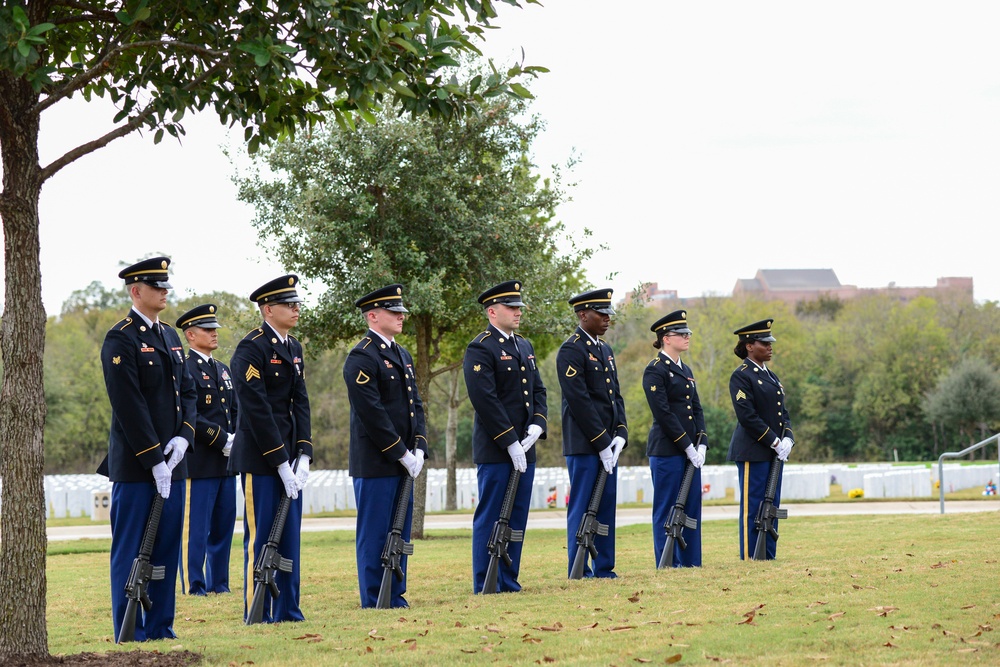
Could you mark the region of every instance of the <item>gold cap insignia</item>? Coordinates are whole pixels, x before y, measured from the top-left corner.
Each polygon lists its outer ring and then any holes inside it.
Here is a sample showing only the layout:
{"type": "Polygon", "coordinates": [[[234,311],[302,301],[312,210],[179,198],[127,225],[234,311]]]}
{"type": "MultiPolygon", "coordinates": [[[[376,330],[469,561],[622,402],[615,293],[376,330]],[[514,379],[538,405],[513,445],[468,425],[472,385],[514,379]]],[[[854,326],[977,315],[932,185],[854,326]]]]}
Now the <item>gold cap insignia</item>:
{"type": "Polygon", "coordinates": [[[210,306],[209,308],[209,312],[212,313],[216,312],[215,311],[215,307],[214,306],[210,306]]]}
{"type": "Polygon", "coordinates": [[[161,268],[163,269],[167,269],[168,264],[166,261],[162,261],[161,264],[161,268]]]}
{"type": "Polygon", "coordinates": [[[289,277],[288,282],[289,285],[293,285],[295,284],[295,280],[293,277],[289,277]]]}
{"type": "Polygon", "coordinates": [[[520,290],[520,286],[519,283],[515,283],[514,287],[516,291],[517,290],[520,290]]]}
{"type": "Polygon", "coordinates": [[[401,288],[397,288],[396,292],[397,292],[398,295],[401,295],[401,288]]]}

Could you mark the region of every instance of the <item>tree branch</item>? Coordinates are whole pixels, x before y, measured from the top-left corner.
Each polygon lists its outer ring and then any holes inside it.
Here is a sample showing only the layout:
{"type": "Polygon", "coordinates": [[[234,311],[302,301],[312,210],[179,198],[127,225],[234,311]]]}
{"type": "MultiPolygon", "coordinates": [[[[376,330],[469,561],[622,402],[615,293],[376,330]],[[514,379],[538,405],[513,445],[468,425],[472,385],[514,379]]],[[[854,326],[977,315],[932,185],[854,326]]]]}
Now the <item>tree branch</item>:
{"type": "MultiPolygon", "coordinates": [[[[43,182],[67,165],[81,157],[105,146],[112,141],[127,135],[139,128],[156,110],[152,101],[144,110],[132,118],[125,124],[90,142],[81,145],[69,151],[42,169],[41,174],[41,181],[43,182]]],[[[200,85],[206,80],[216,75],[222,64],[218,63],[200,76],[184,86],[184,90],[188,91],[200,85]]]]}
{"type": "Polygon", "coordinates": [[[446,365],[437,369],[433,369],[430,373],[430,379],[432,380],[436,377],[443,374],[448,373],[462,366],[464,360],[460,360],[447,365],[446,365]]]}
{"type": "Polygon", "coordinates": [[[99,59],[89,70],[70,80],[39,103],[30,112],[34,114],[39,114],[59,101],[70,96],[103,74],[109,68],[112,59],[129,50],[139,49],[149,47],[162,47],[164,51],[173,50],[187,51],[208,57],[217,61],[208,71],[212,71],[217,65],[227,59],[228,51],[217,51],[194,44],[179,42],[167,42],[159,40],[145,40],[120,45],[110,49],[104,54],[99,59]]]}

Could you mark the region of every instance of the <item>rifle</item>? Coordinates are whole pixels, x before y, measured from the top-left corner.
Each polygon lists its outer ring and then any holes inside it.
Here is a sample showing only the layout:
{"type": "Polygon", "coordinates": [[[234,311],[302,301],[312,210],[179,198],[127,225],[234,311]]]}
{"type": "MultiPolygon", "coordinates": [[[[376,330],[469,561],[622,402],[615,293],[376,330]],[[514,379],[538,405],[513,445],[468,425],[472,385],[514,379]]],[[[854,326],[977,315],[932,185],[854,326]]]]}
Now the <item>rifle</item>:
{"type": "Polygon", "coordinates": [[[401,555],[413,555],[413,544],[404,541],[401,536],[405,521],[413,486],[413,478],[407,474],[402,483],[400,492],[397,502],[392,527],[387,535],[381,558],[383,573],[377,601],[376,608],[383,609],[389,608],[392,595],[392,575],[399,581],[403,581],[404,573],[401,566],[401,555]]]}
{"type": "Polygon", "coordinates": [[[165,579],[165,566],[152,566],[150,561],[163,508],[164,500],[160,494],[156,493],[147,522],[139,552],[133,563],[125,588],[125,593],[128,600],[123,621],[116,644],[135,641],[135,631],[139,604],[146,613],[152,608],[152,602],[148,595],[147,589],[149,582],[165,579]]]}
{"type": "MultiPolygon", "coordinates": [[[[253,596],[245,622],[246,626],[262,622],[265,587],[269,590],[273,598],[280,597],[280,591],[275,581],[277,571],[288,573],[292,572],[293,562],[289,559],[282,557],[277,550],[277,546],[281,539],[291,502],[291,499],[283,491],[267,541],[254,566],[253,576],[254,584],[253,596]]],[[[291,470],[296,473],[298,459],[297,455],[291,470]]]]}
{"type": "Polygon", "coordinates": [[[685,509],[687,499],[693,479],[695,468],[691,462],[687,460],[680,486],[677,499],[664,525],[667,537],[657,568],[664,569],[672,566],[673,562],[674,548],[675,543],[680,545],[681,550],[686,549],[687,543],[683,536],[683,528],[697,529],[699,520],[686,514],[685,509]]]}
{"type": "Polygon", "coordinates": [[[568,578],[577,580],[583,577],[588,552],[592,560],[597,558],[598,552],[594,543],[595,535],[602,536],[607,536],[609,532],[609,526],[601,523],[597,520],[597,513],[604,491],[608,475],[607,471],[601,468],[593,489],[587,509],[581,521],[576,534],[577,549],[570,573],[568,578]]]}
{"type": "Polygon", "coordinates": [[[514,468],[510,475],[501,508],[499,517],[495,523],[486,548],[490,554],[490,558],[482,594],[496,593],[498,577],[499,562],[502,558],[506,565],[512,565],[512,560],[509,555],[507,549],[509,542],[522,542],[524,530],[512,530],[509,526],[510,519],[521,473],[514,468]]]}
{"type": "Polygon", "coordinates": [[[754,522],[757,538],[752,560],[767,560],[766,541],[769,534],[777,541],[778,533],[774,525],[774,520],[788,518],[787,509],[778,509],[774,504],[774,500],[777,490],[778,482],[783,466],[782,460],[774,459],[771,464],[767,481],[764,499],[759,506],[754,522]]]}
{"type": "MultiPolygon", "coordinates": [[[[685,514],[686,502],[693,479],[695,469],[691,461],[686,461],[685,467],[680,486],[677,499],[664,525],[666,531],[667,539],[656,569],[663,569],[672,566],[674,547],[675,543],[680,544],[681,550],[686,549],[687,544],[683,536],[683,528],[698,529],[698,520],[685,514]]],[[[695,445],[696,449],[701,443],[703,434],[699,433],[695,445]]]]}

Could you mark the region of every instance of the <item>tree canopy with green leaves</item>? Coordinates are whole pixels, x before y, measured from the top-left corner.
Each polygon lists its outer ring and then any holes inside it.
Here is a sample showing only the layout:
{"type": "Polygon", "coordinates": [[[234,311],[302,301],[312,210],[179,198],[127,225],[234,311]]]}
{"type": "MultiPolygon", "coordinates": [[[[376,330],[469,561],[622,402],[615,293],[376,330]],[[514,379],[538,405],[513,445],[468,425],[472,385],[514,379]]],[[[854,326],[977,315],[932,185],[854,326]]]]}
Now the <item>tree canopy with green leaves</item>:
{"type": "MultiPolygon", "coordinates": [[[[357,116],[370,121],[378,108],[392,107],[404,113],[452,118],[475,112],[478,105],[497,96],[528,94],[516,78],[541,69],[515,65],[460,84],[452,73],[462,53],[478,53],[473,40],[484,35],[497,15],[492,0],[405,0],[374,3],[360,0],[277,0],[270,2],[180,0],[168,3],[133,0],[16,0],[0,4],[0,155],[4,171],[0,210],[5,236],[5,304],[2,332],[3,387],[0,391],[0,469],[5,507],[21,506],[25,511],[4,512],[0,529],[0,659],[48,655],[45,616],[45,540],[42,449],[45,412],[42,357],[45,343],[45,313],[41,298],[38,202],[43,184],[70,163],[138,129],[150,130],[155,141],[185,133],[181,122],[187,113],[211,109],[223,123],[243,125],[249,151],[331,117],[344,127],[353,127],[357,116]],[[118,111],[104,129],[79,125],[76,145],[46,165],[39,164],[38,142],[42,115],[57,104],[77,96],[110,98],[118,111]]],[[[498,0],[519,7],[536,0],[498,0]]]]}
{"type": "MultiPolygon", "coordinates": [[[[255,225],[265,246],[271,247],[284,265],[299,273],[321,293],[316,307],[310,309],[301,328],[311,343],[327,346],[356,339],[366,328],[353,301],[370,291],[392,283],[402,283],[413,336],[418,390],[426,398],[432,377],[461,363],[467,341],[486,324],[476,296],[487,287],[509,279],[521,279],[530,308],[523,327],[526,334],[541,334],[539,354],[573,329],[573,319],[566,300],[583,285],[582,267],[593,251],[576,243],[554,219],[556,207],[565,197],[559,169],[551,180],[538,177],[530,160],[530,147],[543,126],[518,99],[503,98],[484,105],[479,114],[451,122],[426,118],[408,119],[380,113],[376,123],[350,132],[333,125],[261,151],[256,172],[241,181],[240,197],[256,208],[255,225]]],[[[422,503],[416,503],[414,533],[420,535],[422,503]]]]}

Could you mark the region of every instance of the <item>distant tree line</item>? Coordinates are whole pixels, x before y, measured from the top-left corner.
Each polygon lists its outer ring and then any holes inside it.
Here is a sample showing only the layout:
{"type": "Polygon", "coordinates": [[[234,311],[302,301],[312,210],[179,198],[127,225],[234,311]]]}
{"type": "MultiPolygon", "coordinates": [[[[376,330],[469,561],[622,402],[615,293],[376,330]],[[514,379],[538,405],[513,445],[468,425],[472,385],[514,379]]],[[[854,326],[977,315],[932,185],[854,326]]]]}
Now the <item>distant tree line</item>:
{"type": "MultiPolygon", "coordinates": [[[[795,462],[893,460],[932,461],[942,452],[959,450],[1000,430],[1000,383],[995,372],[1000,362],[1000,308],[998,304],[944,303],[925,296],[906,304],[881,296],[867,296],[818,311],[795,312],[786,304],[739,298],[707,297],[685,301],[694,336],[686,362],[693,367],[710,437],[709,463],[723,463],[735,422],[728,392],[729,375],[740,362],[732,353],[735,327],[766,317],[774,317],[775,353],[772,365],[785,384],[796,437],[795,462]]],[[[45,369],[47,416],[45,444],[47,473],[92,472],[106,452],[110,415],[98,353],[106,331],[129,310],[124,290],[108,290],[96,282],[70,297],[59,316],[48,318],[45,369]]],[[[645,465],[645,439],[652,420],[640,384],[643,368],[655,354],[649,325],[663,313],[681,304],[659,304],[655,307],[632,306],[621,311],[607,337],[616,352],[629,423],[630,445],[621,456],[624,465],[645,465]]],[[[306,361],[318,468],[347,468],[349,439],[349,409],[341,369],[350,342],[324,349],[306,339],[306,361]]],[[[464,383],[451,372],[436,375],[427,394],[432,466],[444,467],[444,443],[449,413],[455,417],[457,464],[471,465],[472,412],[464,394],[464,383]],[[454,401],[458,409],[448,412],[448,401],[454,401]]],[[[549,398],[548,439],[539,443],[539,466],[561,466],[560,392],[553,359],[559,342],[573,331],[575,321],[567,305],[563,332],[549,319],[545,331],[531,329],[531,310],[525,315],[523,329],[548,352],[540,363],[549,398]]],[[[239,339],[258,323],[258,313],[244,297],[223,293],[209,293],[172,301],[163,318],[168,323],[192,306],[209,301],[220,305],[220,359],[227,361],[239,339]]],[[[413,327],[408,322],[402,343],[413,349],[413,327]]]]}

